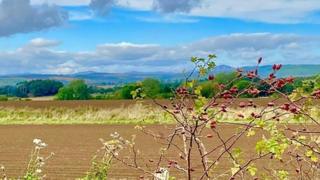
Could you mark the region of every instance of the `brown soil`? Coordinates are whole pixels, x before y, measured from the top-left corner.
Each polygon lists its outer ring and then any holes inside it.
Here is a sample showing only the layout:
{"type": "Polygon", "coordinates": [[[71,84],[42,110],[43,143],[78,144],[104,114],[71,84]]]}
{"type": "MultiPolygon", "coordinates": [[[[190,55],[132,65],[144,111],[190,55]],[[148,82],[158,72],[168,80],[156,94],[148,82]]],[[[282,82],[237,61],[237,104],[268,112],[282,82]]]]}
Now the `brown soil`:
{"type": "MultiPolygon", "coordinates": [[[[161,145],[155,142],[153,138],[143,134],[134,129],[134,126],[86,125],[72,125],[42,126],[12,126],[0,126],[0,163],[6,167],[7,174],[11,177],[18,177],[22,175],[25,169],[29,155],[33,147],[32,142],[34,138],[40,138],[50,146],[42,153],[46,154],[55,153],[54,157],[47,162],[45,172],[49,179],[74,179],[83,176],[90,166],[90,161],[95,153],[101,146],[99,138],[104,138],[108,139],[110,134],[116,131],[120,133],[123,137],[130,139],[132,134],[137,134],[137,146],[141,151],[141,156],[147,160],[154,159],[155,162],[159,156],[159,150],[161,145]]],[[[112,173],[111,177],[118,179],[131,177],[137,180],[141,173],[116,163],[112,169],[112,173]]],[[[244,155],[254,157],[254,145],[259,137],[261,139],[261,133],[257,133],[257,137],[246,137],[234,146],[244,148],[244,155]]],[[[222,125],[217,129],[222,132],[225,139],[238,130],[236,126],[222,125]]],[[[165,134],[169,132],[167,126],[148,126],[148,128],[160,134],[165,134]]],[[[216,136],[210,139],[206,139],[206,143],[210,146],[215,146],[219,143],[216,136]]],[[[220,163],[220,172],[227,164],[229,167],[228,161],[225,156],[220,163]]],[[[170,159],[179,159],[177,152],[172,151],[167,154],[170,159]]],[[[197,169],[201,168],[197,157],[194,166],[197,169]]],[[[262,165],[265,160],[256,163],[262,165]]],[[[218,153],[211,156],[217,156],[218,153]]]]}

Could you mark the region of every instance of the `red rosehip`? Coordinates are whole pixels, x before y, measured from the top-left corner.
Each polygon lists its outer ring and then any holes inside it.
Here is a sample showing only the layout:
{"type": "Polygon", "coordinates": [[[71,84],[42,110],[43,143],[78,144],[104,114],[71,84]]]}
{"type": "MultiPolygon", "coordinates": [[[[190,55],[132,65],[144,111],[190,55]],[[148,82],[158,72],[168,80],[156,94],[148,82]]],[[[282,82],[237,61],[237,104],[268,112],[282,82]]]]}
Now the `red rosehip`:
{"type": "Polygon", "coordinates": [[[210,127],[211,129],[215,129],[216,127],[217,122],[215,121],[211,121],[210,123],[210,127]]]}
{"type": "Polygon", "coordinates": [[[320,98],[320,89],[315,91],[311,94],[314,98],[320,98]]]}
{"type": "Polygon", "coordinates": [[[234,94],[238,93],[238,88],[237,87],[233,87],[230,89],[230,93],[233,94],[234,94]]]}
{"type": "Polygon", "coordinates": [[[269,80],[275,79],[277,77],[273,74],[275,73],[271,73],[270,75],[269,73],[269,80]]]}
{"type": "Polygon", "coordinates": [[[272,67],[273,70],[276,71],[280,70],[282,68],[282,64],[274,64],[272,67]]]}
{"type": "Polygon", "coordinates": [[[256,77],[256,73],[252,71],[251,71],[247,73],[247,77],[250,79],[252,79],[256,77]]]}
{"type": "Polygon", "coordinates": [[[258,95],[260,92],[258,89],[254,88],[250,89],[248,91],[249,94],[254,95],[258,95]]]}
{"type": "Polygon", "coordinates": [[[208,138],[212,138],[214,136],[212,134],[208,134],[207,137],[208,138]]]}
{"type": "Polygon", "coordinates": [[[288,111],[290,106],[290,104],[286,103],[282,105],[281,108],[283,110],[288,111]]]}
{"type": "Polygon", "coordinates": [[[244,102],[240,102],[239,105],[240,108],[243,108],[247,106],[248,105],[244,102]]]}
{"type": "Polygon", "coordinates": [[[258,60],[258,64],[260,64],[262,62],[262,58],[261,56],[258,60]]]}
{"type": "Polygon", "coordinates": [[[209,75],[208,78],[208,80],[212,81],[213,79],[214,81],[215,77],[214,75],[209,75]]]}
{"type": "Polygon", "coordinates": [[[285,79],[287,83],[292,84],[294,82],[294,78],[290,76],[291,77],[288,77],[285,79]]]}
{"type": "Polygon", "coordinates": [[[276,104],[273,102],[269,102],[268,105],[270,107],[272,107],[276,104]]]}

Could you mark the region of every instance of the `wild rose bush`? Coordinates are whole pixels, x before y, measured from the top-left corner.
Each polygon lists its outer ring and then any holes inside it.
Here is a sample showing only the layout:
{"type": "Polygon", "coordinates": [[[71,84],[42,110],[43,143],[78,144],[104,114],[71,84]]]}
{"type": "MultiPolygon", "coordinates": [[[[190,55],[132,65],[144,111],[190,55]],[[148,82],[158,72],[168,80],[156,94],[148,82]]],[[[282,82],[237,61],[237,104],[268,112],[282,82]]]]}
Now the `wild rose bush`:
{"type": "MultiPolygon", "coordinates": [[[[320,166],[319,162],[320,150],[320,114],[314,109],[320,107],[315,103],[320,97],[320,87],[314,86],[307,92],[302,88],[289,95],[281,92],[281,88],[294,82],[294,78],[290,77],[284,78],[277,78],[277,72],[282,69],[282,64],[275,64],[272,68],[268,77],[264,78],[259,76],[258,68],[263,58],[258,58],[257,67],[251,71],[237,70],[237,77],[228,83],[219,85],[219,92],[209,100],[201,95],[202,88],[199,82],[206,77],[211,82],[215,77],[209,73],[215,68],[215,55],[209,55],[208,58],[201,58],[193,57],[191,61],[196,65],[190,74],[186,76],[186,79],[182,86],[174,90],[175,97],[171,101],[171,106],[163,105],[154,100],[160,107],[175,119],[175,124],[170,133],[164,137],[143,127],[137,127],[144,133],[165,142],[158,160],[151,160],[147,163],[139,163],[136,148],[131,149],[134,155],[131,159],[121,159],[118,152],[112,155],[124,165],[140,170],[144,174],[141,178],[152,176],[157,179],[169,179],[169,175],[164,178],[163,174],[172,172],[187,179],[306,179],[315,179],[320,178],[320,166]],[[262,93],[276,98],[272,99],[264,106],[259,107],[251,100],[244,100],[240,103],[237,99],[245,94],[258,97],[262,93]],[[250,141],[251,136],[256,138],[254,153],[250,153],[239,147],[239,142],[250,141]],[[251,83],[244,90],[240,90],[232,83],[242,79],[249,79],[251,83]],[[224,130],[224,125],[232,125],[238,127],[233,133],[226,137],[224,130]],[[176,153],[176,159],[166,157],[166,152],[172,150],[176,153]],[[220,120],[223,115],[233,115],[231,121],[220,120]],[[268,87],[266,91],[257,88],[262,85],[268,87]],[[219,163],[228,159],[228,163],[219,163]],[[231,107],[239,107],[236,111],[231,107]],[[150,167],[154,167],[154,171],[150,171],[150,167]],[[213,147],[211,141],[217,144],[213,147]]],[[[145,97],[142,88],[132,94],[136,97],[145,97]]]]}
{"type": "MultiPolygon", "coordinates": [[[[213,97],[209,99],[202,96],[200,81],[205,78],[212,82],[215,77],[209,73],[215,68],[215,55],[209,55],[207,59],[193,57],[192,62],[196,65],[191,73],[187,75],[185,81],[182,86],[174,90],[175,97],[171,99],[171,105],[163,105],[154,99],[154,102],[176,121],[169,134],[160,134],[151,131],[144,127],[136,126],[145,134],[151,136],[163,145],[158,159],[141,160],[149,157],[141,157],[141,153],[135,142],[135,135],[129,141],[117,133],[111,134],[111,140],[101,140],[102,146],[92,160],[92,165],[84,179],[106,179],[110,176],[109,172],[113,162],[118,162],[125,166],[138,170],[142,173],[139,179],[150,178],[161,180],[175,179],[172,175],[188,179],[319,179],[320,175],[320,114],[318,102],[320,98],[320,78],[307,82],[291,94],[285,94],[280,91],[283,87],[294,82],[294,78],[290,77],[284,78],[277,78],[277,73],[283,66],[275,63],[267,79],[259,76],[258,68],[263,59],[259,57],[256,69],[249,71],[237,70],[237,77],[226,84],[220,84],[218,93],[213,97]],[[244,94],[257,97],[261,94],[266,94],[275,98],[263,106],[258,106],[253,100],[237,100],[244,94]],[[245,89],[241,90],[234,86],[233,82],[246,78],[251,82],[245,89]],[[236,127],[231,134],[225,133],[226,126],[236,127]],[[255,146],[248,152],[247,144],[254,139],[255,146]],[[175,156],[168,156],[168,151],[175,152],[175,156]],[[258,89],[262,86],[268,86],[267,90],[258,89]]],[[[36,139],[34,148],[24,179],[44,179],[41,168],[47,159],[40,156],[40,150],[47,145],[41,141],[36,139]]],[[[143,89],[139,89],[132,93],[135,97],[144,98],[143,89]]],[[[7,179],[4,167],[1,167],[3,179],[7,179]]]]}

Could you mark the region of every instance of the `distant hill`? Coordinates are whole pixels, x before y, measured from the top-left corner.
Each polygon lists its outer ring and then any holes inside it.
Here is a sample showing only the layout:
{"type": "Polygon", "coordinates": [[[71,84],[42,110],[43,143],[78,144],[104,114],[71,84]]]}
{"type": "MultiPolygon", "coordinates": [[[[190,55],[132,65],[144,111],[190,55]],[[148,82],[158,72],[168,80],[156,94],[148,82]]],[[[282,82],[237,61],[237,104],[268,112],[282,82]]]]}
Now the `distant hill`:
{"type": "MultiPolygon", "coordinates": [[[[320,65],[283,65],[282,69],[278,72],[277,73],[277,77],[285,77],[289,76],[298,77],[305,77],[312,76],[320,74],[320,65]]],[[[265,77],[269,75],[272,71],[272,65],[267,65],[265,66],[260,66],[258,70],[260,75],[260,76],[265,77]]],[[[243,67],[244,70],[248,70],[253,69],[256,67],[243,67]]]]}
{"type": "MultiPolygon", "coordinates": [[[[102,84],[109,85],[120,84],[138,81],[148,77],[156,78],[165,81],[172,81],[184,79],[185,75],[182,73],[176,73],[174,72],[170,73],[160,72],[146,73],[140,72],[118,73],[107,73],[88,71],[78,73],[65,75],[49,74],[30,74],[10,75],[0,76],[0,86],[10,85],[14,85],[19,82],[27,80],[38,79],[53,79],[61,81],[66,83],[74,79],[82,79],[86,80],[90,84],[102,84]]],[[[292,76],[299,77],[314,76],[312,75],[320,74],[320,65],[284,65],[282,69],[278,72],[278,77],[292,76]]],[[[224,72],[226,73],[231,72],[235,70],[235,68],[230,66],[225,65],[221,65],[216,67],[212,73],[216,74],[224,72]]],[[[259,67],[259,74],[264,77],[268,76],[272,69],[272,65],[268,65],[259,67]]],[[[245,70],[250,70],[256,68],[252,66],[247,66],[242,68],[245,70]]]]}

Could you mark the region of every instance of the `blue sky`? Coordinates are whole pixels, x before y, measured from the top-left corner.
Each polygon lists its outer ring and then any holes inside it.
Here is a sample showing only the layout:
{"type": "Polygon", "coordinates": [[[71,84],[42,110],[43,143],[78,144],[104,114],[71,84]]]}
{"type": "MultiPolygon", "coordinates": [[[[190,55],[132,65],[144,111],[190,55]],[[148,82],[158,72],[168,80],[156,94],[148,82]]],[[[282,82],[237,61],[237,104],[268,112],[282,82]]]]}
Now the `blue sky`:
{"type": "Polygon", "coordinates": [[[50,73],[65,74],[86,71],[113,72],[121,72],[140,71],[144,72],[165,71],[179,71],[190,68],[188,61],[191,56],[205,56],[210,53],[216,53],[218,57],[217,63],[234,66],[253,65],[260,56],[264,57],[264,64],[282,63],[287,64],[320,64],[320,2],[316,0],[272,0],[268,1],[256,0],[249,0],[245,3],[233,0],[82,0],[0,0],[0,74],[17,73],[50,73]]]}

